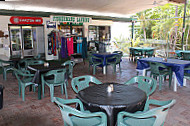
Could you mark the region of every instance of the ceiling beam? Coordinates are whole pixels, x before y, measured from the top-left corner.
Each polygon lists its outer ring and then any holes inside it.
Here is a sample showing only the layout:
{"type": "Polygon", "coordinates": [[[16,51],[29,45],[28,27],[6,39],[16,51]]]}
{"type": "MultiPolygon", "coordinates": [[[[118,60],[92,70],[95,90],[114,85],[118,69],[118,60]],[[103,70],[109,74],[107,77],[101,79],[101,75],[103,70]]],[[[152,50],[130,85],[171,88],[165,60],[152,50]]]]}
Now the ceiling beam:
{"type": "Polygon", "coordinates": [[[13,16],[21,16],[36,17],[50,17],[50,15],[56,15],[71,16],[75,16],[90,17],[95,20],[110,20],[115,21],[126,22],[130,22],[135,19],[129,18],[116,17],[106,16],[98,16],[92,15],[80,14],[64,13],[58,13],[48,12],[44,12],[28,11],[24,11],[12,10],[8,10],[0,9],[0,15],[13,16]]]}

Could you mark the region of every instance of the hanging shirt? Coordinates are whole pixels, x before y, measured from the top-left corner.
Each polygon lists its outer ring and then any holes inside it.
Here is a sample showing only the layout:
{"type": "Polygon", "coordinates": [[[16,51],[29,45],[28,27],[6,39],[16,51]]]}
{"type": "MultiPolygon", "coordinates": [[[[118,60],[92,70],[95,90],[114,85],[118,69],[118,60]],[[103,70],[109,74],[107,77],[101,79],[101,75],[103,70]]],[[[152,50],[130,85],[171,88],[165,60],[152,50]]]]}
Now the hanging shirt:
{"type": "Polygon", "coordinates": [[[70,55],[74,53],[73,42],[73,38],[71,37],[72,38],[67,38],[67,43],[68,55],[70,56],[72,56],[70,55]]]}
{"type": "Polygon", "coordinates": [[[62,37],[61,40],[61,51],[60,49],[61,58],[67,58],[67,46],[66,42],[67,44],[66,38],[62,37]]]}

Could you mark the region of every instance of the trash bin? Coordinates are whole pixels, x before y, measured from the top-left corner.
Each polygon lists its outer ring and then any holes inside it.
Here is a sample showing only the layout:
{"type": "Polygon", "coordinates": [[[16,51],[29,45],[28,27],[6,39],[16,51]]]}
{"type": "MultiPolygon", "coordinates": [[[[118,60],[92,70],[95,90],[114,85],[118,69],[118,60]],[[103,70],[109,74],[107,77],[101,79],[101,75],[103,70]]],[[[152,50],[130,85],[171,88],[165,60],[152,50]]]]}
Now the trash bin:
{"type": "Polygon", "coordinates": [[[3,107],[3,89],[4,89],[3,85],[0,85],[0,109],[4,108],[3,107]]]}

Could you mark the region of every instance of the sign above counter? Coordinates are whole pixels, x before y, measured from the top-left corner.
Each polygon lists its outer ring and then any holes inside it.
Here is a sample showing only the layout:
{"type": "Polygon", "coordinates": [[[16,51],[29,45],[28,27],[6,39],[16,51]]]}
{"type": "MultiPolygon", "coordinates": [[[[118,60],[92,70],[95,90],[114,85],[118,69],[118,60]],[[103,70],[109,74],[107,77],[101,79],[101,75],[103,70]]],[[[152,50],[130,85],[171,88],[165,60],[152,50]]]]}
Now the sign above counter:
{"type": "Polygon", "coordinates": [[[51,15],[50,17],[50,21],[53,22],[63,22],[78,23],[91,23],[92,19],[93,18],[87,17],[80,17],[66,16],[57,16],[51,15]]]}
{"type": "Polygon", "coordinates": [[[41,25],[43,23],[43,19],[40,17],[27,17],[17,16],[13,16],[10,18],[10,22],[13,24],[26,24],[41,25]]]}

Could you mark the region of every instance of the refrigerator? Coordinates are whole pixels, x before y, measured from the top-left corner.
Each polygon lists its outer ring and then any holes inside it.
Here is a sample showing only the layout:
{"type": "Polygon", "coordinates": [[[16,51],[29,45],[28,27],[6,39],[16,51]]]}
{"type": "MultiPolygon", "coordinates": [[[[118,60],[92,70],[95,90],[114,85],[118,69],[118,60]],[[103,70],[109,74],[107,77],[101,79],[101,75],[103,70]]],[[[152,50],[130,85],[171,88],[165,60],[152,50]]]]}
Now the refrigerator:
{"type": "Polygon", "coordinates": [[[41,26],[9,26],[10,38],[10,44],[11,48],[10,53],[12,58],[16,57],[21,57],[36,56],[39,52],[41,53],[45,53],[45,44],[44,40],[43,27],[41,26]]]}

